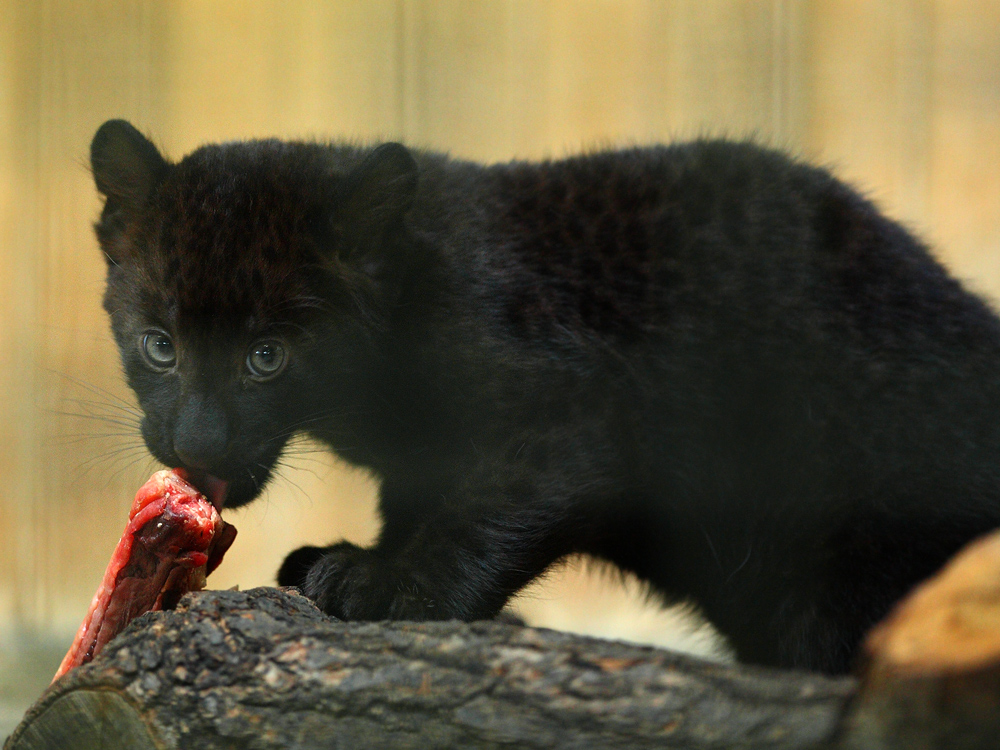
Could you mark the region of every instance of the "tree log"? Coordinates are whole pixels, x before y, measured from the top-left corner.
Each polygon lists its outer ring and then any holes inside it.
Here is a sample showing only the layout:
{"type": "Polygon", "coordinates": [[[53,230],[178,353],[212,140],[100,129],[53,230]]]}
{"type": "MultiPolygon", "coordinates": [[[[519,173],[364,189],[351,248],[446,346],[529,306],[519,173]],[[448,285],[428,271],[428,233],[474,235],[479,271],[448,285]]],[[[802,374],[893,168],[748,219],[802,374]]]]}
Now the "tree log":
{"type": "Polygon", "coordinates": [[[861,689],[844,724],[843,747],[852,750],[975,750],[1000,747],[1000,531],[968,545],[937,575],[914,590],[866,639],[861,689]]]}
{"type": "Polygon", "coordinates": [[[964,549],[940,574],[916,589],[865,641],[860,680],[746,667],[725,666],[662,650],[501,623],[344,623],[327,617],[294,590],[208,591],[185,595],[176,611],[148,613],[135,621],[91,663],[74,670],[48,688],[5,744],[5,750],[52,750],[120,747],[159,750],[211,748],[501,748],[719,748],[859,750],[993,750],[1000,746],[1000,536],[1000,531],[964,549]]]}
{"type": "Polygon", "coordinates": [[[4,746],[10,750],[107,747],[164,748],[500,748],[815,748],[831,737],[856,683],[852,679],[724,666],[657,649],[499,623],[346,623],[332,620],[291,590],[260,588],[245,592],[209,591],[186,595],[176,611],[150,613],[136,620],[91,663],[75,669],[48,689],[4,746]]]}

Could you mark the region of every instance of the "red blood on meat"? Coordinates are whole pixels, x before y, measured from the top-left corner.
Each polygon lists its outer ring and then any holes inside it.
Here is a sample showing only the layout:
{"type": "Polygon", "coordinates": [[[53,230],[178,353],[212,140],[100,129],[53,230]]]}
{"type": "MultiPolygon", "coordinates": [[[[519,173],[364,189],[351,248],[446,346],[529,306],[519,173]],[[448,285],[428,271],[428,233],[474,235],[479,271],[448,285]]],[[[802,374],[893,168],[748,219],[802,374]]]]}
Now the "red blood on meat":
{"type": "Polygon", "coordinates": [[[73,668],[89,661],[134,618],[148,611],[171,608],[185,592],[204,588],[205,577],[217,567],[236,535],[236,528],[222,520],[216,508],[188,482],[188,474],[182,469],[157,471],[137,493],[130,512],[129,521],[117,546],[84,620],[54,679],[58,678],[73,668]]]}

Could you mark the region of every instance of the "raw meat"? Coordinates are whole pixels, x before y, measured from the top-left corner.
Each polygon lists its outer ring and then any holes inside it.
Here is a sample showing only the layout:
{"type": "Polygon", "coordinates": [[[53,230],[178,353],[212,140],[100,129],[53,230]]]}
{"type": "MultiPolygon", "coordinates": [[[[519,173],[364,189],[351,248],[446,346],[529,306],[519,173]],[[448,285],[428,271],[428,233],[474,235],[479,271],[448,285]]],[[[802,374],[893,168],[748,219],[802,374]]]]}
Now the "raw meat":
{"type": "Polygon", "coordinates": [[[134,618],[148,611],[172,608],[183,593],[204,588],[206,577],[217,567],[236,535],[236,528],[222,520],[217,508],[188,481],[188,474],[182,469],[157,471],[136,494],[126,528],[113,554],[103,579],[94,596],[90,608],[56,674],[54,680],[75,667],[88,662],[134,618]]]}

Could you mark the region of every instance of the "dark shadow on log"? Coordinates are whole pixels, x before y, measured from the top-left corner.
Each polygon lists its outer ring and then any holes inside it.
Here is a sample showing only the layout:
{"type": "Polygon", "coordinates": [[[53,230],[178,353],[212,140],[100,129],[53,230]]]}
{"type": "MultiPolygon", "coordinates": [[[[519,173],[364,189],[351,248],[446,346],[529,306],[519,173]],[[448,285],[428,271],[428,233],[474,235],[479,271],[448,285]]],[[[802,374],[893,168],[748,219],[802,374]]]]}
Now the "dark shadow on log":
{"type": "Polygon", "coordinates": [[[724,666],[661,650],[500,623],[344,623],[327,618],[306,599],[291,591],[262,588],[245,592],[209,591],[186,596],[176,611],[151,613],[139,618],[92,663],[77,669],[48,689],[7,742],[7,750],[86,748],[397,748],[713,748],[820,748],[832,738],[857,684],[854,679],[724,666]]]}

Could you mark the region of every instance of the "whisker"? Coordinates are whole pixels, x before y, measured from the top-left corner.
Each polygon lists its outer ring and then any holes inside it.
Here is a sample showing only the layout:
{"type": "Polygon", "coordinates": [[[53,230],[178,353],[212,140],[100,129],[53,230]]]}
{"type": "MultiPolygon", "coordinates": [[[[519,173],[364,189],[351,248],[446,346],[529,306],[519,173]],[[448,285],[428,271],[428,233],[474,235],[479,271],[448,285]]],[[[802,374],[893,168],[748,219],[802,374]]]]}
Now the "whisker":
{"type": "MultiPolygon", "coordinates": [[[[256,492],[260,492],[260,486],[259,482],[256,477],[253,473],[250,468],[245,468],[252,481],[256,492]]],[[[267,469],[261,464],[257,464],[261,467],[267,469]]]]}
{"type": "Polygon", "coordinates": [[[304,460],[319,463],[325,463],[321,458],[316,458],[313,456],[326,456],[330,455],[330,451],[324,448],[309,449],[305,448],[298,448],[292,447],[285,450],[282,455],[289,457],[300,457],[304,460]]]}
{"type": "Polygon", "coordinates": [[[69,411],[52,407],[42,407],[46,412],[63,416],[109,421],[116,420],[124,424],[133,424],[137,426],[141,423],[142,413],[129,414],[128,418],[117,413],[102,413],[90,409],[82,411],[69,411]]]}
{"type": "Polygon", "coordinates": [[[62,434],[58,435],[54,441],[61,445],[71,445],[83,442],[88,441],[110,438],[134,438],[141,443],[141,436],[133,432],[108,432],[104,433],[82,433],[62,434]]]}
{"type": "Polygon", "coordinates": [[[69,375],[63,372],[49,368],[45,368],[47,372],[59,376],[92,393],[92,394],[112,399],[127,407],[135,408],[133,403],[112,392],[89,383],[69,375]]]}
{"type": "MultiPolygon", "coordinates": [[[[279,459],[276,463],[277,466],[295,471],[305,472],[310,474],[319,481],[323,481],[323,477],[315,470],[304,466],[296,466],[279,459]]],[[[316,463],[320,463],[318,460],[316,463]]]]}
{"type": "MultiPolygon", "coordinates": [[[[112,411],[100,411],[90,405],[81,404],[81,410],[68,410],[52,407],[43,407],[44,411],[62,416],[105,421],[109,422],[114,420],[122,424],[130,424],[138,428],[143,414],[138,412],[112,411]]],[[[74,401],[67,401],[71,406],[74,401]]]]}
{"type": "Polygon", "coordinates": [[[138,422],[130,422],[108,417],[102,417],[91,415],[83,415],[70,412],[64,412],[52,410],[46,410],[50,413],[62,416],[75,417],[89,420],[100,423],[128,429],[134,432],[132,433],[140,436],[140,426],[138,422]]]}
{"type": "MultiPolygon", "coordinates": [[[[275,471],[274,474],[276,476],[281,480],[289,484],[296,489],[307,499],[309,499],[308,495],[301,486],[292,480],[283,473],[275,471]]],[[[280,460],[275,463],[275,467],[279,467],[288,468],[283,466],[280,461],[280,460]]],[[[262,468],[266,468],[262,464],[258,464],[258,466],[262,466],[262,468]]]]}
{"type": "Polygon", "coordinates": [[[106,409],[112,409],[130,414],[134,416],[142,416],[142,412],[137,406],[112,403],[90,399],[63,397],[61,400],[72,403],[76,403],[89,409],[96,407],[100,407],[106,409]]]}
{"type": "MultiPolygon", "coordinates": [[[[126,463],[120,468],[109,476],[108,480],[108,484],[110,484],[112,480],[116,478],[130,468],[142,461],[143,457],[141,455],[132,459],[126,463]]],[[[150,456],[147,464],[152,468],[152,465],[158,463],[157,461],[150,456]]],[[[146,473],[152,473],[148,469],[146,473]]]]}
{"type": "Polygon", "coordinates": [[[138,443],[126,444],[118,445],[103,452],[93,455],[86,459],[85,463],[96,461],[114,456],[127,451],[138,450],[146,450],[145,445],[138,443]]]}
{"type": "Polygon", "coordinates": [[[330,456],[329,452],[324,450],[306,451],[287,450],[282,453],[282,460],[286,460],[293,459],[297,462],[304,462],[324,466],[328,465],[328,461],[316,456],[330,456]]]}
{"type": "MultiPolygon", "coordinates": [[[[132,447],[112,451],[89,459],[81,463],[77,468],[77,473],[83,478],[107,460],[110,464],[111,469],[120,461],[125,461],[127,466],[142,459],[148,454],[144,447],[132,447]]],[[[115,471],[109,479],[117,475],[115,471]]]]}
{"type": "Polygon", "coordinates": [[[364,413],[360,410],[354,411],[338,410],[327,410],[316,412],[309,416],[300,419],[286,426],[284,430],[274,437],[283,437],[295,433],[302,429],[304,425],[311,424],[325,419],[346,416],[353,416],[357,414],[364,413]]]}
{"type": "MultiPolygon", "coordinates": [[[[309,425],[319,422],[331,416],[344,416],[349,413],[342,411],[338,413],[322,414],[311,417],[301,419],[277,433],[267,438],[264,442],[265,445],[273,443],[282,440],[293,438],[304,430],[308,429],[309,425]]],[[[365,413],[359,410],[358,414],[365,413]]]]}

